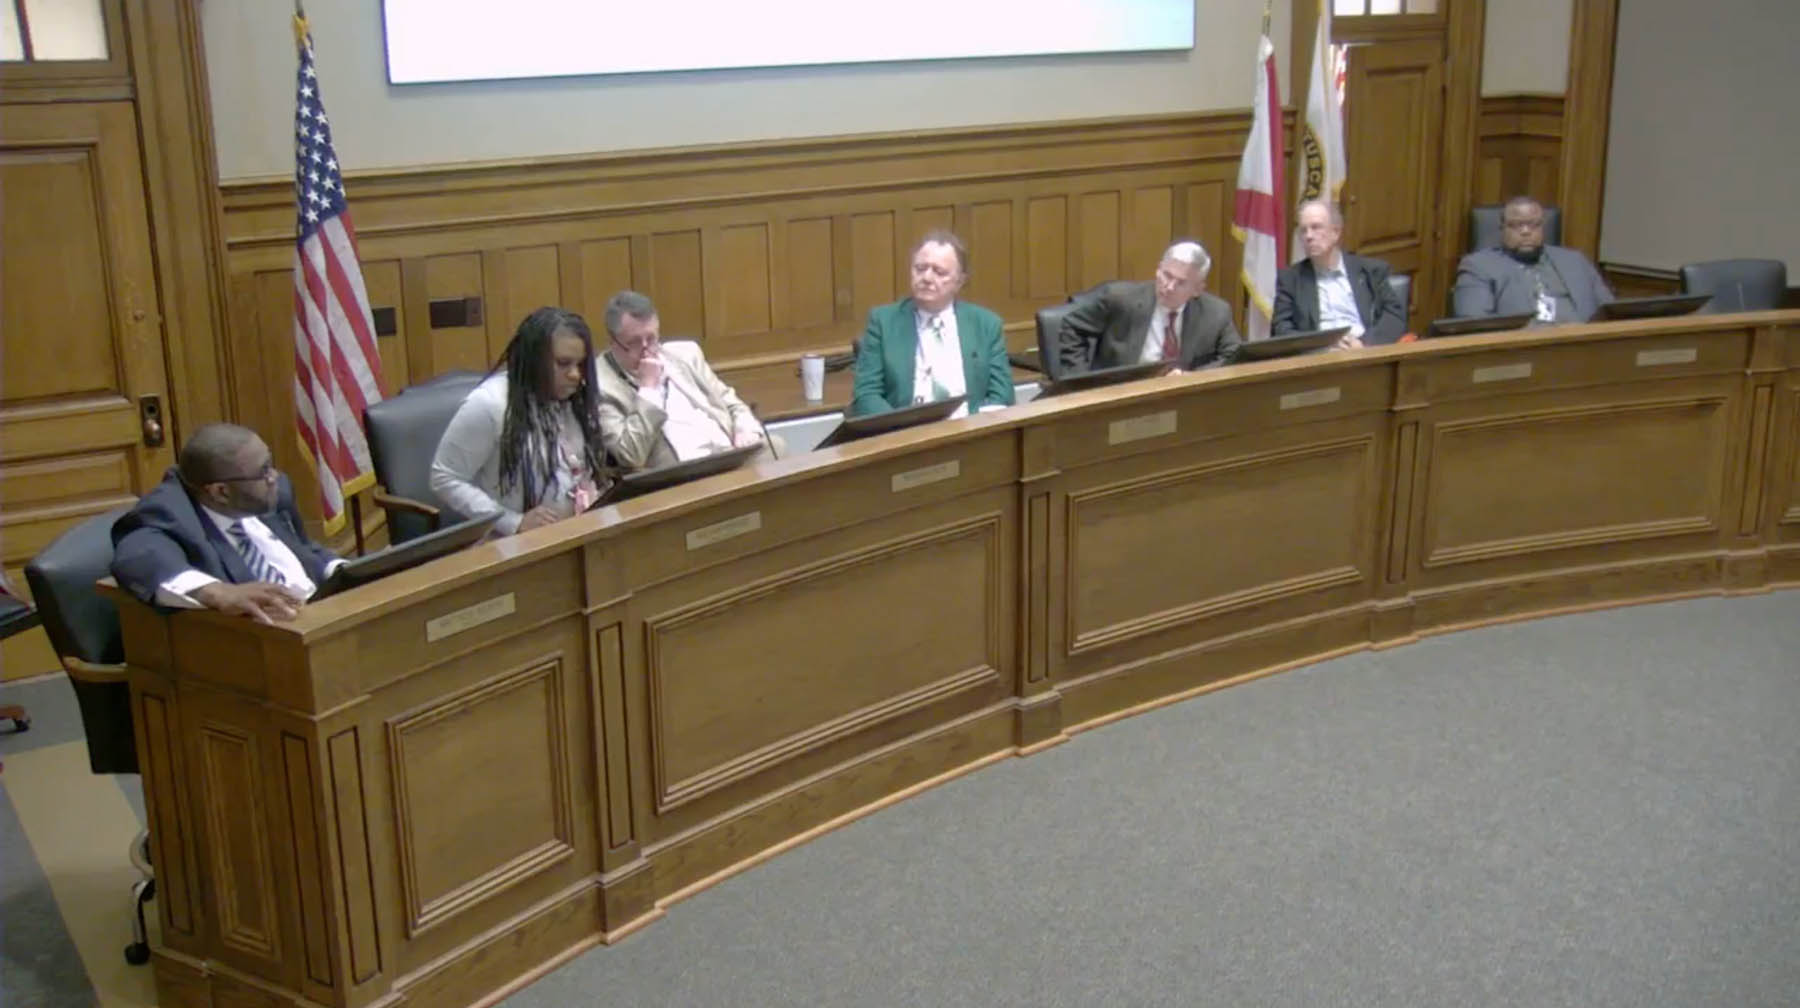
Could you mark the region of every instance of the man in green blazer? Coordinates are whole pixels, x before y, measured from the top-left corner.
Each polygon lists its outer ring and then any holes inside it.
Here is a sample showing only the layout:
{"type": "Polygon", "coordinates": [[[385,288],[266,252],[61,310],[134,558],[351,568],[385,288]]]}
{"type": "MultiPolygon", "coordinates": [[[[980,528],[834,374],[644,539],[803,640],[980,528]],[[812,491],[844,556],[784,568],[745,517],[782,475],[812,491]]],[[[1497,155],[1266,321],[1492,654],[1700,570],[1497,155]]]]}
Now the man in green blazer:
{"type": "Polygon", "coordinates": [[[948,231],[933,230],[922,238],[911,256],[911,297],[873,309],[856,352],[850,416],[866,415],[956,396],[966,396],[966,406],[953,416],[1013,404],[1014,391],[1000,317],[987,309],[955,300],[967,276],[967,251],[960,239],[948,231]]]}

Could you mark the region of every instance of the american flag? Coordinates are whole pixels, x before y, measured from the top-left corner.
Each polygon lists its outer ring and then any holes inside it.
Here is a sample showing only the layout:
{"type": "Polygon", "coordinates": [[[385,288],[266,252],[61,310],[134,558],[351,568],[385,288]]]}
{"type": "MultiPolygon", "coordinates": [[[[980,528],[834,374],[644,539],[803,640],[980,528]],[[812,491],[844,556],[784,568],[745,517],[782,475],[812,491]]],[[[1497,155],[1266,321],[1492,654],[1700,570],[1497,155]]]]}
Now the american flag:
{"type": "Polygon", "coordinates": [[[382,398],[373,325],[340,173],[316,75],[312,41],[303,21],[296,20],[299,55],[295,124],[297,232],[294,273],[295,293],[295,394],[297,431],[317,475],[326,534],[335,533],[344,523],[346,497],[373,484],[372,466],[360,419],[366,406],[382,398]]]}

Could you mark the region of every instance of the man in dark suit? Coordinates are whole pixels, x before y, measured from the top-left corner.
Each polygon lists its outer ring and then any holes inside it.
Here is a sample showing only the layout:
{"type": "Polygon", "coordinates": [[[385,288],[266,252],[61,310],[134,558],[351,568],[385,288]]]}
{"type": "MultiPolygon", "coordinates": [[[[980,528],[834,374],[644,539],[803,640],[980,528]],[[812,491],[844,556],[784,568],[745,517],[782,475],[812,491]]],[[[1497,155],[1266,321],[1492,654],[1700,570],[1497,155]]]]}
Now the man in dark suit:
{"type": "Polygon", "coordinates": [[[1343,222],[1338,208],[1322,200],[1306,200],[1298,209],[1297,230],[1307,258],[1279,271],[1271,330],[1273,335],[1349,326],[1351,330],[1334,345],[1334,349],[1393,343],[1402,335],[1404,308],[1389,282],[1389,265],[1379,260],[1343,252],[1339,247],[1343,222]]]}
{"type": "Polygon", "coordinates": [[[1114,282],[1084,297],[1063,319],[1057,335],[1060,373],[1071,374],[1157,360],[1172,360],[1179,371],[1232,362],[1241,342],[1226,301],[1204,292],[1211,261],[1199,242],[1184,239],[1166,249],[1152,283],[1114,282]]]}
{"type": "Polygon", "coordinates": [[[1533,313],[1537,325],[1587,322],[1602,304],[1611,301],[1614,296],[1590,261],[1578,250],[1544,244],[1544,207],[1531,197],[1519,196],[1508,201],[1502,209],[1501,246],[1472,252],[1462,258],[1452,293],[1455,316],[1533,313]]]}
{"type": "Polygon", "coordinates": [[[273,465],[270,451],[254,431],[233,424],[209,424],[198,429],[182,448],[176,468],[113,525],[113,573],[120,586],[146,602],[174,608],[208,607],[266,622],[291,619],[341,561],[329,550],[307,539],[294,502],[290,483],[273,465]]]}

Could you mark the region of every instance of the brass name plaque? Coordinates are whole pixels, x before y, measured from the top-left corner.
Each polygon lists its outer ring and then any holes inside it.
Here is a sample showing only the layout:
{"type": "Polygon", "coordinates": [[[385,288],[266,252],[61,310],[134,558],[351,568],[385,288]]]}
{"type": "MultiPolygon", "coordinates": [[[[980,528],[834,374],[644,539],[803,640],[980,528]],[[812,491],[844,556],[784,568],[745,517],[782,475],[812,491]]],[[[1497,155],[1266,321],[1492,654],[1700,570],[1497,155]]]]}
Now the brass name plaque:
{"type": "Polygon", "coordinates": [[[960,475],[960,459],[910,470],[896,474],[891,477],[891,492],[899,492],[933,483],[956,478],[960,475]]]}
{"type": "Polygon", "coordinates": [[[1639,351],[1636,355],[1636,366],[1641,367],[1689,363],[1697,361],[1697,347],[1639,351]]]}
{"type": "Polygon", "coordinates": [[[730,519],[695,529],[686,534],[687,549],[691,551],[707,547],[732,538],[759,530],[762,526],[761,511],[753,511],[730,519]]]}
{"type": "Polygon", "coordinates": [[[1176,411],[1169,410],[1110,423],[1108,429],[1108,445],[1114,445],[1166,435],[1177,431],[1176,411]]]}
{"type": "Polygon", "coordinates": [[[516,611],[515,593],[509,592],[427,621],[425,625],[427,643],[436,642],[453,635],[512,614],[516,611]]]}
{"type": "Polygon", "coordinates": [[[1533,372],[1533,365],[1529,362],[1475,368],[1472,373],[1472,382],[1477,383],[1516,380],[1530,377],[1533,372]]]}
{"type": "Polygon", "coordinates": [[[1337,386],[1287,394],[1280,397],[1280,410],[1287,410],[1327,404],[1339,401],[1341,397],[1341,387],[1337,386]]]}

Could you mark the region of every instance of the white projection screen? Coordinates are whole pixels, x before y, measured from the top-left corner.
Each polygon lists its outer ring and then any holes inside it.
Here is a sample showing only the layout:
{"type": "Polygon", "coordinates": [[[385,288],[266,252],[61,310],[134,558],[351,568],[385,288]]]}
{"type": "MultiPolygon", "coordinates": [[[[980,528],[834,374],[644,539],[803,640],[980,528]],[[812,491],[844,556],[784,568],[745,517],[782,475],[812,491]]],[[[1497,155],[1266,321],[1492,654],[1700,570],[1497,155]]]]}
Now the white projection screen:
{"type": "Polygon", "coordinates": [[[674,2],[598,2],[587,0],[384,0],[383,12],[389,81],[394,84],[1029,55],[1191,49],[1195,41],[1194,0],[972,0],[930,5],[862,0],[681,0],[674,2]]]}

